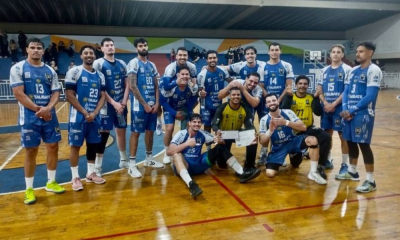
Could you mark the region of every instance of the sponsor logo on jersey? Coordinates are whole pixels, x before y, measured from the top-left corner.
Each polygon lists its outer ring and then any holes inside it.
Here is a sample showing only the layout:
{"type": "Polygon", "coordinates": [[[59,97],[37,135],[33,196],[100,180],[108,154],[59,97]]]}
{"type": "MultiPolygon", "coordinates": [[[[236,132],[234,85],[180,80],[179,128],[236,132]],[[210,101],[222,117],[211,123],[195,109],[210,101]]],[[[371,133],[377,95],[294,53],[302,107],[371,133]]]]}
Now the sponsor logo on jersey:
{"type": "Polygon", "coordinates": [[[329,81],[332,82],[334,81],[334,78],[330,78],[329,81]]]}
{"type": "Polygon", "coordinates": [[[33,132],[33,130],[27,129],[22,129],[23,134],[24,133],[28,133],[33,132]]]}
{"type": "Polygon", "coordinates": [[[146,90],[148,88],[146,87],[148,86],[144,85],[143,84],[142,89],[146,90]]]}
{"type": "Polygon", "coordinates": [[[247,71],[245,69],[243,73],[245,73],[243,74],[247,76],[247,71]]]}
{"type": "Polygon", "coordinates": [[[284,74],[284,69],[280,68],[279,67],[279,72],[280,74],[284,74]]]}
{"type": "Polygon", "coordinates": [[[221,71],[219,74],[219,78],[222,79],[223,79],[223,73],[221,71]]]}
{"type": "Polygon", "coordinates": [[[112,75],[111,70],[106,70],[106,75],[112,75]]]}
{"type": "Polygon", "coordinates": [[[92,86],[92,87],[96,88],[94,87],[97,87],[97,84],[93,83],[92,86]]]}
{"type": "Polygon", "coordinates": [[[212,79],[210,78],[208,78],[208,83],[211,83],[212,81],[212,79]]]}
{"type": "Polygon", "coordinates": [[[140,68],[140,72],[143,73],[144,73],[144,69],[142,68],[140,68]]]}
{"type": "Polygon", "coordinates": [[[336,126],[340,126],[340,119],[335,119],[335,124],[336,126]]]}
{"type": "Polygon", "coordinates": [[[115,92],[116,91],[112,90],[110,91],[111,95],[114,95],[115,92]]]}
{"type": "Polygon", "coordinates": [[[309,105],[310,103],[308,99],[306,101],[306,105],[309,105]]]}
{"type": "Polygon", "coordinates": [[[35,97],[31,94],[29,94],[29,98],[33,100],[34,98],[35,97]]]}
{"type": "Polygon", "coordinates": [[[357,136],[358,135],[361,133],[361,128],[355,128],[355,132],[357,136]]]}
{"type": "Polygon", "coordinates": [[[344,79],[344,75],[341,71],[338,76],[339,79],[342,80],[344,79]]]}
{"type": "Polygon", "coordinates": [[[115,79],[119,79],[121,77],[119,75],[115,75],[115,79]]]}
{"type": "Polygon", "coordinates": [[[82,77],[82,82],[88,82],[88,81],[87,77],[82,77]]]}
{"type": "Polygon", "coordinates": [[[31,78],[30,72],[25,72],[25,78],[31,78]]]}
{"type": "Polygon", "coordinates": [[[41,80],[39,79],[36,80],[37,83],[41,83],[41,80]]]}
{"type": "Polygon", "coordinates": [[[25,138],[26,141],[30,141],[31,139],[31,138],[28,134],[25,138]]]}
{"type": "Polygon", "coordinates": [[[88,98],[84,97],[83,100],[83,102],[87,102],[88,100],[88,98]]]}
{"type": "Polygon", "coordinates": [[[47,73],[45,73],[45,78],[47,79],[47,83],[50,84],[51,82],[51,75],[47,73]]]}
{"type": "Polygon", "coordinates": [[[57,126],[55,127],[55,131],[58,135],[60,133],[60,129],[59,126],[57,126]]]}
{"type": "Polygon", "coordinates": [[[241,120],[242,120],[242,114],[239,114],[238,118],[241,120]]]}
{"type": "Polygon", "coordinates": [[[74,138],[74,140],[79,140],[79,136],[77,135],[75,135],[74,138]]]}
{"type": "Polygon", "coordinates": [[[365,81],[366,77],[367,76],[363,73],[360,77],[360,81],[361,80],[365,81]]]}

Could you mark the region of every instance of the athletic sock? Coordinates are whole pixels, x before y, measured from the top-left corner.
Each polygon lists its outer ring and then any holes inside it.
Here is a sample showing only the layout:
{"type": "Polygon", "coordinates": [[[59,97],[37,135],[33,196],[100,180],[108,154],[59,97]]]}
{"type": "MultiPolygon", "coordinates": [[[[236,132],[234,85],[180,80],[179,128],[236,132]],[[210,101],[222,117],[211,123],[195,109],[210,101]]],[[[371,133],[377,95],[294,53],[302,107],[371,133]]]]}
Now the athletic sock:
{"type": "Polygon", "coordinates": [[[101,154],[98,154],[98,155],[95,160],[95,168],[101,168],[102,166],[103,160],[103,156],[105,155],[101,154]]]}
{"type": "Polygon", "coordinates": [[[78,167],[78,166],[74,167],[71,167],[72,179],[79,178],[78,167]]]}
{"type": "Polygon", "coordinates": [[[33,185],[34,177],[25,177],[26,187],[26,189],[31,188],[33,188],[33,185]]]}
{"type": "Polygon", "coordinates": [[[150,160],[152,159],[152,151],[147,152],[146,150],[146,161],[147,159],[150,160]]]}
{"type": "Polygon", "coordinates": [[[56,170],[47,170],[48,182],[51,182],[55,180],[56,170]]]}
{"type": "Polygon", "coordinates": [[[88,176],[93,173],[95,168],[95,164],[93,163],[87,163],[87,176],[88,176]]]}
{"type": "Polygon", "coordinates": [[[192,179],[187,170],[188,169],[183,169],[180,171],[180,175],[183,180],[184,180],[188,187],[189,187],[189,183],[193,180],[192,179]]]}
{"type": "Polygon", "coordinates": [[[120,160],[125,161],[127,160],[127,152],[125,151],[119,151],[120,156],[120,160]]]}
{"type": "Polygon", "coordinates": [[[349,172],[353,173],[357,173],[357,165],[350,164],[349,172]]]}
{"type": "Polygon", "coordinates": [[[346,163],[344,164],[349,165],[349,154],[342,154],[342,163],[346,163]]]}
{"type": "Polygon", "coordinates": [[[242,173],[243,175],[243,167],[240,165],[235,157],[232,157],[227,160],[228,165],[236,172],[241,175],[242,173]]]}
{"type": "Polygon", "coordinates": [[[312,161],[311,159],[311,165],[310,172],[316,172],[317,171],[318,161],[312,161]]]}
{"type": "Polygon", "coordinates": [[[367,180],[372,183],[374,183],[374,172],[367,172],[366,175],[366,180],[367,180]]]}

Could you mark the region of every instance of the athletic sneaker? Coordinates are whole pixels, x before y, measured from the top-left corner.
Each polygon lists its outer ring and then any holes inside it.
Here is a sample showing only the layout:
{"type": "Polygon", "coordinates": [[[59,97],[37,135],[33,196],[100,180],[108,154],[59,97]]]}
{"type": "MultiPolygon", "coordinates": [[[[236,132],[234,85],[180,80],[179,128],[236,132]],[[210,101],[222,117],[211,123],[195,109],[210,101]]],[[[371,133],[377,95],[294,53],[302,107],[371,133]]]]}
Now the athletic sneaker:
{"type": "Polygon", "coordinates": [[[34,191],[33,188],[28,188],[27,190],[26,188],[25,194],[24,203],[28,205],[31,204],[35,203],[36,201],[36,199],[34,195],[34,191]]]}
{"type": "Polygon", "coordinates": [[[245,170],[244,168],[244,171],[240,178],[239,182],[241,183],[245,183],[259,176],[261,172],[261,170],[257,168],[248,168],[245,170]]]}
{"type": "Polygon", "coordinates": [[[334,168],[334,165],[332,163],[333,159],[331,160],[326,160],[326,166],[324,166],[324,170],[325,169],[329,170],[334,168]]]}
{"type": "Polygon", "coordinates": [[[140,172],[136,166],[133,166],[129,167],[128,173],[131,177],[136,178],[141,178],[142,176],[141,172],[140,172]]]}
{"type": "Polygon", "coordinates": [[[357,187],[356,190],[357,192],[364,193],[368,193],[372,191],[375,191],[376,189],[376,185],[375,181],[373,182],[371,182],[367,180],[365,180],[362,185],[357,187]]]}
{"type": "Polygon", "coordinates": [[[74,180],[73,178],[71,182],[72,184],[72,189],[75,191],[79,191],[84,189],[80,178],[74,178],[74,180]]]}
{"type": "Polygon", "coordinates": [[[318,171],[314,172],[310,172],[308,175],[308,177],[309,179],[314,181],[319,184],[324,185],[327,183],[325,179],[320,175],[318,171]]]}
{"type": "Polygon", "coordinates": [[[267,158],[267,154],[262,154],[259,161],[258,161],[257,165],[260,166],[264,166],[266,163],[267,158]]]}
{"type": "Polygon", "coordinates": [[[159,168],[164,168],[164,165],[161,163],[153,159],[145,159],[144,164],[144,166],[148,167],[159,168]]]}
{"type": "Polygon", "coordinates": [[[192,197],[194,198],[203,193],[203,192],[200,188],[195,181],[191,181],[190,183],[189,181],[189,190],[192,197]]]}
{"type": "Polygon", "coordinates": [[[321,177],[325,179],[326,181],[327,177],[327,176],[323,167],[322,166],[318,166],[317,169],[317,170],[321,177]]]}
{"type": "Polygon", "coordinates": [[[160,136],[160,134],[161,136],[163,132],[162,129],[162,125],[159,123],[157,123],[156,128],[156,135],[160,136]]]}
{"type": "Polygon", "coordinates": [[[125,168],[129,168],[129,161],[127,160],[120,160],[119,166],[121,169],[125,168]]]}
{"type": "Polygon", "coordinates": [[[106,180],[101,177],[97,176],[95,172],[91,173],[90,175],[86,175],[86,182],[89,183],[94,182],[96,184],[102,184],[106,182],[106,180]]]}
{"type": "Polygon", "coordinates": [[[171,157],[167,156],[164,156],[163,160],[163,164],[170,164],[171,162],[171,157]]]}
{"type": "Polygon", "coordinates": [[[53,192],[58,194],[63,193],[65,192],[65,188],[62,187],[54,180],[50,182],[47,182],[45,189],[46,191],[53,192]]]}
{"type": "Polygon", "coordinates": [[[348,167],[346,163],[342,163],[341,166],[340,171],[339,169],[339,174],[342,174],[348,171],[348,167]]]}
{"type": "Polygon", "coordinates": [[[100,167],[97,168],[96,166],[94,173],[95,171],[95,173],[98,177],[102,177],[102,168],[100,167]]]}
{"type": "Polygon", "coordinates": [[[354,173],[352,173],[348,171],[345,172],[341,173],[335,175],[335,178],[338,179],[343,180],[347,180],[349,179],[355,181],[360,181],[358,172],[354,173]]]}

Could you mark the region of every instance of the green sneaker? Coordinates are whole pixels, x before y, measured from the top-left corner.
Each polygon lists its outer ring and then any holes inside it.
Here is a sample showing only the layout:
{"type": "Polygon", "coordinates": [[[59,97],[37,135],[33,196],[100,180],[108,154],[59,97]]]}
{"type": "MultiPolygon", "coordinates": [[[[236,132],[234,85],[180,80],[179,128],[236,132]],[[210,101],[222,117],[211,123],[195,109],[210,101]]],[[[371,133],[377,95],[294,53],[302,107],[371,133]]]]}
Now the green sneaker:
{"type": "Polygon", "coordinates": [[[65,191],[65,189],[58,184],[54,179],[52,182],[48,182],[46,185],[45,190],[51,192],[58,193],[56,194],[64,193],[65,191]]]}
{"type": "Polygon", "coordinates": [[[31,204],[35,203],[36,201],[36,199],[34,195],[34,191],[33,188],[28,188],[25,192],[25,196],[24,203],[28,205],[31,204]]]}

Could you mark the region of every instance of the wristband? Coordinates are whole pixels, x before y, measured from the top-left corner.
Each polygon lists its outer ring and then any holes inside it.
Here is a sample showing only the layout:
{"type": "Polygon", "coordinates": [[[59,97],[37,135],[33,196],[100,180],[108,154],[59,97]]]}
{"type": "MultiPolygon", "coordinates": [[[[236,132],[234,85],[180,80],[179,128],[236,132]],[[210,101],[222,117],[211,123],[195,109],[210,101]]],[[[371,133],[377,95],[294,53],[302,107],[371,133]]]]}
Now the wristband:
{"type": "Polygon", "coordinates": [[[271,137],[272,133],[273,135],[273,130],[272,132],[268,129],[266,133],[265,133],[267,137],[271,137]]]}
{"type": "Polygon", "coordinates": [[[286,120],[286,124],[284,125],[288,126],[290,122],[289,120],[286,120]]]}

